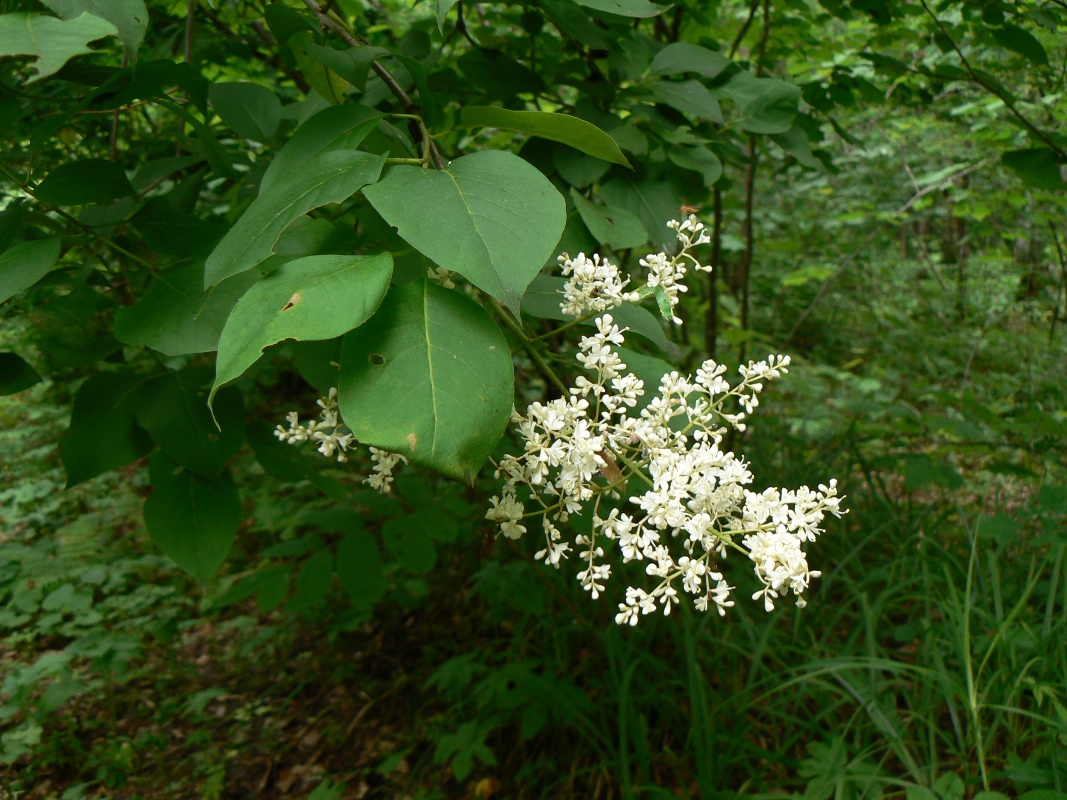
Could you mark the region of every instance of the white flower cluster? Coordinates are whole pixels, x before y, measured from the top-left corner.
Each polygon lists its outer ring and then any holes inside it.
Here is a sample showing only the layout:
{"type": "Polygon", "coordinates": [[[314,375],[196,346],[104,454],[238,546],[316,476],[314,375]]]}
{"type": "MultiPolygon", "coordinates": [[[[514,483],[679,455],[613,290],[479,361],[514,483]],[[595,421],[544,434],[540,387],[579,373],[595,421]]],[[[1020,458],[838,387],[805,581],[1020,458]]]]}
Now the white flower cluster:
{"type": "MultiPolygon", "coordinates": [[[[628,371],[615,348],[624,343],[623,333],[607,313],[596,319],[597,334],[581,338],[577,360],[590,375],[577,377],[567,397],[530,405],[525,413],[512,416],[524,443],[524,453],[503,457],[495,473],[506,480],[501,494],[492,498],[486,518],[498,524],[500,533],[514,539],[524,534],[532,518],[540,517],[546,545],[535,556],[556,567],[574,550],[581,564],[577,579],[595,600],[603,592],[613,566],[604,562],[605,546],[617,546],[623,564],[643,561],[645,573],[657,580],[650,591],[630,586],[615,621],[632,625],[659,606],[666,615],[679,600],[679,589],[693,596],[696,609],[703,611],[713,606],[722,614],[732,605],[731,587],[720,571],[730,549],[745,554],[762,586],[754,595],[770,612],[776,599],[791,592],[803,607],[803,592],[820,573],[809,568],[802,545],[815,540],[826,513],[841,516],[835,481],[812,489],[749,491],[753,477],[744,460],[721,448],[728,425],[742,431],[766,381],[780,377],[790,364],[786,355],[740,366],[741,381],[732,387],[724,377],[727,368],[708,359],[692,377],[673,372],[663,376],[657,391],[644,408],[636,409],[645,392],[644,382],[628,371]],[[591,511],[591,529],[566,542],[561,529],[571,516],[591,511]],[[727,402],[741,407],[729,412],[727,402]]],[[[667,290],[683,291],[681,261],[650,257],[654,279],[667,290]]],[[[692,219],[676,225],[686,258],[702,268],[686,251],[708,240],[699,223],[692,219]]],[[[592,309],[605,295],[583,294],[577,284],[561,306],[592,309]]],[[[599,286],[622,290],[626,283],[602,274],[599,286]]]]}
{"type": "MultiPolygon", "coordinates": [[[[564,314],[577,317],[595,314],[620,306],[625,302],[638,302],[642,293],[625,290],[631,279],[623,278],[618,266],[595,254],[590,259],[580,252],[574,259],[564,252],[558,258],[563,273],[568,279],[563,288],[564,298],[560,305],[564,314]]],[[[679,299],[678,294],[688,290],[682,281],[690,261],[696,270],[711,272],[711,267],[702,265],[690,252],[692,248],[711,242],[704,225],[691,214],[686,220],[669,222],[667,226],[676,231],[682,249],[673,258],[662,252],[642,258],[639,263],[649,271],[646,285],[650,290],[660,286],[668,300],[672,316],[679,299]]],[[[674,315],[672,321],[680,325],[681,319],[674,315]]]]}
{"type": "Polygon", "coordinates": [[[321,421],[311,420],[305,425],[300,424],[298,412],[294,411],[287,413],[288,429],[278,424],[274,433],[281,441],[291,444],[297,444],[310,440],[319,442],[318,452],[329,458],[336,454],[338,463],[347,461],[346,451],[355,438],[351,433],[341,434],[339,430],[342,424],[340,420],[336,387],[331,387],[327,396],[318,400],[321,421]]]}
{"type": "MultiPolygon", "coordinates": [[[[311,420],[305,425],[300,423],[297,411],[289,412],[286,417],[290,427],[278,425],[273,433],[282,441],[291,444],[298,444],[311,440],[319,443],[318,452],[329,458],[336,454],[337,462],[347,462],[346,452],[356,438],[350,433],[340,433],[342,423],[340,419],[336,387],[331,387],[326,397],[316,400],[320,410],[320,420],[311,420]]],[[[404,456],[369,446],[374,473],[363,481],[382,494],[387,494],[391,491],[393,480],[393,471],[399,463],[409,463],[404,456]]]]}

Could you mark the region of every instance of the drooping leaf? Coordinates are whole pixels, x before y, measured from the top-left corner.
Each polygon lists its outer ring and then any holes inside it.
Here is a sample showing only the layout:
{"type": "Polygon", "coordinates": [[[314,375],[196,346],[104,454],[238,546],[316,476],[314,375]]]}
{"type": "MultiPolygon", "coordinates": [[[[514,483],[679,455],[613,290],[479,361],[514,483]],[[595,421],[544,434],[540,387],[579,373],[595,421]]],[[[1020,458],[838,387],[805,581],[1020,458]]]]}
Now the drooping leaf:
{"type": "Polygon", "coordinates": [[[555,147],[552,154],[552,164],[556,170],[572,187],[585,188],[601,179],[611,167],[610,163],[567,147],[555,147]]]}
{"type": "Polygon", "coordinates": [[[1062,187],[1063,183],[1060,172],[1060,163],[1052,149],[1047,147],[1037,147],[1006,152],[1002,154],[1001,159],[1005,166],[1012,170],[1024,183],[1038,188],[1054,191],[1062,187]]]}
{"type": "Polygon", "coordinates": [[[139,392],[144,380],[139,376],[129,372],[98,372],[83,383],[75,398],[69,429],[60,440],[59,453],[67,475],[68,488],[117,467],[123,466],[144,456],[151,450],[152,442],[148,435],[135,421],[139,392]]]}
{"type": "Polygon", "coordinates": [[[1006,24],[1001,27],[992,29],[992,34],[997,43],[1006,49],[1021,55],[1033,63],[1042,66],[1048,66],[1049,62],[1047,52],[1038,39],[1028,31],[1015,25],[1006,24]]]}
{"type": "Polygon", "coordinates": [[[373,535],[366,533],[353,533],[346,536],[338,545],[336,556],[336,565],[338,581],[349,598],[360,605],[372,605],[384,595],[387,587],[384,572],[384,566],[378,546],[373,535]]]}
{"type": "Polygon", "coordinates": [[[279,45],[285,45],[296,33],[307,32],[315,33],[319,31],[319,27],[311,16],[297,11],[281,2],[267,4],[264,10],[264,19],[279,45]]]}
{"type": "Polygon", "coordinates": [[[696,80],[687,81],[659,81],[652,86],[652,92],[658,102],[669,106],[683,113],[699,118],[719,122],[724,121],[718,102],[708,89],[700,82],[696,80]]]}
{"type": "Polygon", "coordinates": [[[148,462],[153,492],[145,501],[144,516],[150,537],[178,566],[201,584],[211,578],[224,561],[233,544],[242,513],[239,493],[231,475],[227,472],[217,478],[205,479],[184,468],[161,452],[156,452],[148,462]]]}
{"type": "Polygon", "coordinates": [[[365,196],[388,223],[396,227],[401,237],[441,267],[457,272],[517,312],[522,293],[552,253],[566,225],[566,206],[562,196],[538,170],[510,152],[484,151],[457,159],[441,171],[405,166],[393,167],[382,180],[365,191],[365,196]]]}
{"type": "Polygon", "coordinates": [[[198,365],[178,371],[169,371],[145,385],[137,411],[137,421],[150,435],[163,452],[182,466],[206,478],[216,477],[243,443],[244,410],[240,392],[232,388],[221,391],[214,401],[214,414],[220,429],[216,427],[207,406],[207,398],[213,375],[210,365],[198,365]]]}
{"type": "Polygon", "coordinates": [[[345,200],[363,187],[377,180],[386,157],[348,149],[334,149],[322,153],[307,161],[287,177],[275,179],[262,188],[259,195],[209,256],[205,265],[205,286],[214,286],[226,278],[244,271],[267,259],[273,252],[273,247],[285,228],[298,217],[317,207],[345,200]]]}
{"type": "Polygon", "coordinates": [[[0,396],[5,396],[15,394],[33,386],[41,380],[40,376],[32,366],[16,353],[10,352],[0,352],[0,396]]]}
{"type": "Polygon", "coordinates": [[[572,188],[571,197],[583,221],[598,242],[617,250],[639,247],[648,241],[648,234],[640,218],[623,209],[607,207],[600,207],[572,188]]]}
{"type": "Polygon", "coordinates": [[[242,137],[261,143],[269,142],[277,132],[281,119],[281,103],[276,94],[264,86],[249,82],[224,82],[212,84],[209,91],[209,100],[225,124],[242,137]]]}
{"type": "Polygon", "coordinates": [[[576,4],[595,10],[626,17],[637,18],[645,18],[657,16],[669,7],[654,4],[648,0],[573,0],[576,4]]]}
{"type": "MultiPolygon", "coordinates": [[[[560,307],[564,278],[540,274],[531,285],[530,289],[523,299],[523,312],[533,317],[563,321],[570,321],[574,318],[563,314],[560,307]]],[[[639,335],[669,354],[673,355],[677,353],[677,346],[668,340],[661,325],[654,314],[642,306],[630,303],[626,303],[609,311],[620,328],[629,328],[630,333],[639,335]]],[[[595,318],[585,321],[585,325],[595,327],[595,318]]]]}
{"type": "MultiPolygon", "coordinates": [[[[363,91],[366,85],[368,73],[375,60],[390,55],[389,51],[384,48],[369,46],[352,47],[342,50],[316,44],[312,40],[301,37],[296,43],[302,53],[316,60],[327,70],[341,79],[344,84],[349,84],[359,91],[363,91]]],[[[340,92],[345,93],[348,89],[335,80],[333,82],[338,84],[340,92]]],[[[335,91],[332,84],[328,91],[335,91]]]]}
{"type": "Polygon", "coordinates": [[[288,263],[250,288],[236,304],[227,321],[220,339],[212,399],[222,385],[239,377],[257,360],[268,346],[287,339],[302,341],[331,339],[342,335],[370,319],[386,294],[392,273],[392,257],[386,253],[374,256],[309,256],[288,263]]]}
{"type": "Polygon", "coordinates": [[[661,75],[674,75],[692,71],[709,79],[715,78],[734,63],[725,56],[697,45],[684,42],[673,42],[660,49],[653,58],[649,68],[651,73],[661,75]]]}
{"type": "Polygon", "coordinates": [[[536,93],[545,90],[545,84],[539,75],[501,50],[482,48],[472,48],[462,55],[456,62],[471,85],[491,98],[506,99],[521,94],[536,93]]]}
{"type": "Polygon", "coordinates": [[[119,33],[115,25],[93,14],[83,13],[73,19],[63,20],[48,15],[32,13],[10,13],[0,15],[0,56],[31,56],[37,59],[35,65],[37,73],[29,82],[33,82],[52,75],[74,56],[91,52],[87,43],[119,33]]]}
{"type": "Polygon", "coordinates": [[[436,0],[436,17],[439,30],[443,35],[444,32],[444,23],[451,9],[457,4],[458,0],[436,0]]]}
{"type": "Polygon", "coordinates": [[[566,144],[584,153],[606,161],[630,167],[629,163],[616,142],[611,136],[593,124],[579,118],[565,114],[531,111],[515,111],[485,106],[467,106],[461,109],[459,127],[472,127],[483,126],[517,131],[566,144]]]}
{"type": "Polygon", "coordinates": [[[192,257],[201,257],[217,243],[228,230],[226,223],[206,221],[189,212],[175,208],[168,197],[153,197],[146,201],[144,206],[128,220],[143,237],[149,247],[163,254],[192,257]]]}
{"type": "Polygon", "coordinates": [[[365,326],[344,337],[338,399],[344,420],[361,442],[404,455],[410,460],[457,478],[472,480],[503,434],[512,410],[514,378],[509,346],[494,322],[480,306],[459,293],[421,280],[393,288],[377,313],[365,326]]]}
{"type": "Polygon", "coordinates": [[[103,203],[134,194],[134,189],[121,166],[106,159],[91,158],[64,163],[50,172],[36,189],[36,196],[42,201],[58,206],[82,205],[93,203],[103,203]]]}
{"type": "Polygon", "coordinates": [[[34,285],[48,273],[59,257],[61,242],[59,237],[21,243],[0,254],[0,304],[34,285]]]}
{"type": "Polygon", "coordinates": [[[148,28],[149,15],[144,0],[42,0],[44,4],[56,13],[61,19],[68,20],[74,19],[86,12],[109,22],[115,26],[119,37],[126,46],[131,62],[136,62],[138,49],[148,28]]]}
{"type": "Polygon", "coordinates": [[[291,612],[309,611],[323,607],[333,583],[334,563],[332,554],[328,549],[321,549],[305,560],[296,576],[294,591],[285,608],[291,612]]]}
{"type": "Polygon", "coordinates": [[[216,350],[226,320],[237,301],[263,274],[260,270],[250,270],[230,278],[209,290],[203,289],[203,266],[197,262],[158,273],[139,302],[132,306],[120,309],[115,316],[114,334],[123,344],[149,347],[170,357],[216,350]]]}

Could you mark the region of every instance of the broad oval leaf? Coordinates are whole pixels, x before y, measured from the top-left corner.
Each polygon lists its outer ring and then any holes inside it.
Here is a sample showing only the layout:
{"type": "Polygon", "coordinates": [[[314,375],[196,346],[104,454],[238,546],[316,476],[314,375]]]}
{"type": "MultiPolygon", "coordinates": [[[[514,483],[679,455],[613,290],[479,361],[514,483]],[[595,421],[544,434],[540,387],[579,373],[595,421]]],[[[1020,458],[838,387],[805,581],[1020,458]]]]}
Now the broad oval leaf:
{"type": "Polygon", "coordinates": [[[0,56],[31,56],[36,58],[37,73],[28,83],[42,79],[58,71],[71,57],[91,52],[88,43],[107,36],[118,35],[118,30],[113,24],[90,13],[83,13],[73,19],[63,20],[45,14],[29,13],[9,13],[0,15],[0,56]]]}
{"type": "Polygon", "coordinates": [[[656,101],[669,106],[685,114],[722,123],[723,119],[719,103],[707,88],[698,80],[678,81],[660,81],[653,85],[651,89],[656,101]]]}
{"type": "Polygon", "coordinates": [[[650,65],[650,73],[662,75],[672,75],[688,72],[694,72],[706,78],[715,78],[733,64],[729,58],[713,51],[696,45],[684,42],[675,42],[667,45],[657,52],[650,65]]]}
{"type": "Polygon", "coordinates": [[[473,127],[482,126],[517,131],[568,145],[584,153],[609,162],[632,168],[616,142],[610,135],[591,123],[577,117],[556,113],[532,111],[514,111],[486,106],[465,106],[460,112],[459,127],[473,127]]]}
{"type": "Polygon", "coordinates": [[[225,325],[219,343],[215,382],[211,394],[212,400],[220,386],[239,377],[257,361],[267,347],[288,338],[302,341],[330,339],[344,334],[370,319],[386,294],[392,273],[392,257],[386,253],[374,256],[309,256],[288,263],[250,288],[236,304],[225,325]]]}
{"type": "Polygon", "coordinates": [[[345,422],[361,442],[405,455],[411,461],[458,478],[472,480],[502,436],[513,407],[513,370],[508,343],[484,309],[459,293],[421,280],[394,288],[369,323],[345,337],[342,349],[339,395],[340,408],[345,422]]]}
{"type": "Polygon", "coordinates": [[[738,116],[732,123],[741,130],[759,134],[779,134],[787,132],[792,126],[797,115],[801,94],[799,87],[778,79],[757,77],[748,72],[742,71],[731,76],[721,90],[738,104],[738,116]]]}
{"type": "Polygon", "coordinates": [[[205,286],[214,286],[226,278],[251,268],[272,255],[274,246],[284,230],[295,219],[320,206],[345,200],[365,186],[377,180],[387,156],[346,149],[325,151],[301,165],[298,170],[271,182],[252,203],[207,259],[205,266],[205,286]]]}
{"type": "Polygon", "coordinates": [[[58,206],[68,206],[107,202],[136,193],[121,165],[105,159],[83,159],[65,163],[50,172],[37,188],[35,194],[43,202],[58,206]]]}
{"type": "Polygon", "coordinates": [[[117,467],[123,466],[148,454],[152,446],[150,437],[136,422],[136,411],[143,381],[141,377],[128,372],[99,372],[84,382],[76,394],[69,429],[60,440],[59,453],[66,472],[68,488],[117,467]]]}
{"type": "Polygon", "coordinates": [[[541,172],[514,154],[498,151],[483,151],[454,160],[445,170],[429,170],[411,166],[393,167],[378,183],[366,189],[365,196],[387,222],[397,228],[400,237],[441,266],[458,273],[517,312],[522,294],[552,253],[566,226],[566,205],[562,196],[541,172]]]}
{"type": "Polygon", "coordinates": [[[0,254],[0,304],[34,285],[48,273],[60,256],[61,239],[56,238],[25,242],[17,245],[0,254]]]}
{"type": "Polygon", "coordinates": [[[994,38],[1001,46],[1022,56],[1040,66],[1049,66],[1048,54],[1038,39],[1028,31],[1015,25],[1006,24],[1002,27],[993,29],[992,34],[994,38]]]}
{"type": "Polygon", "coordinates": [[[232,477],[228,472],[216,478],[204,479],[185,469],[160,451],[149,460],[150,479],[154,489],[144,504],[145,523],[151,538],[180,568],[201,583],[207,581],[223,563],[233,544],[242,513],[240,497],[232,477]]]}
{"type": "Polygon", "coordinates": [[[722,175],[723,169],[720,159],[709,149],[701,144],[695,147],[672,147],[668,152],[670,160],[676,165],[684,169],[695,171],[701,174],[705,185],[710,187],[715,184],[722,175]]]}

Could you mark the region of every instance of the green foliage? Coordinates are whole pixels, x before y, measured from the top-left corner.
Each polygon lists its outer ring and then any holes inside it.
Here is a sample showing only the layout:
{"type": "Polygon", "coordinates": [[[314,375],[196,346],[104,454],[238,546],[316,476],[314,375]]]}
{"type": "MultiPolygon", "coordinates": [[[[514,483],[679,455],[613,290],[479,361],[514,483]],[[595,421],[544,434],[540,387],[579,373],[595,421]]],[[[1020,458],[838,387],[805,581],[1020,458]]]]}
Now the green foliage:
{"type": "Polygon", "coordinates": [[[1063,3],[1053,2],[838,0],[653,4],[644,0],[533,0],[521,3],[164,3],[157,0],[49,0],[0,8],[0,111],[7,142],[0,167],[0,627],[0,757],[4,790],[75,797],[164,794],[215,797],[270,791],[321,800],[360,791],[390,796],[879,797],[1055,800],[1063,796],[1066,673],[1063,317],[1067,316],[1063,3]],[[611,312],[630,333],[625,361],[648,384],[713,357],[733,368],[755,352],[793,352],[796,366],[779,415],[726,443],[785,485],[839,476],[852,513],[819,543],[822,581],[807,613],[766,619],[747,608],[724,620],[684,615],[634,631],[610,628],[613,609],[525,557],[537,547],[486,540],[490,474],[513,407],[558,395],[553,378],[593,319],[562,325],[556,255],[600,252],[639,280],[641,256],[675,240],[665,223],[685,205],[699,210],[713,236],[710,279],[691,280],[674,329],[663,291],[611,312]],[[412,461],[387,496],[365,490],[365,449],[344,466],[278,441],[274,425],[333,386],[355,439],[412,461]]]}

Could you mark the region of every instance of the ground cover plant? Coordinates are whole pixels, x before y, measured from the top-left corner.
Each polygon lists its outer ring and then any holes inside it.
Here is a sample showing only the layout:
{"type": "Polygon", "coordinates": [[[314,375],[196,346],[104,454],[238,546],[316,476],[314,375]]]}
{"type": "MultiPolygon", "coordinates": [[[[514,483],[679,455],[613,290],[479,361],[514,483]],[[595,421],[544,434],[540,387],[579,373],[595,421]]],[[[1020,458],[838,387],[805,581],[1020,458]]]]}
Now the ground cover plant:
{"type": "Polygon", "coordinates": [[[520,3],[41,1],[0,6],[0,115],[5,122],[0,211],[0,627],[0,797],[880,797],[1056,800],[1067,795],[1067,537],[1066,229],[1067,6],[1058,1],[762,0],[656,4],[642,0],[542,0],[520,3]]]}

